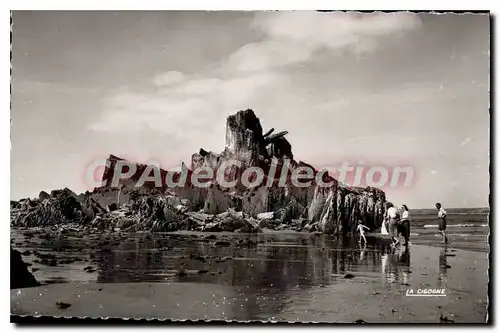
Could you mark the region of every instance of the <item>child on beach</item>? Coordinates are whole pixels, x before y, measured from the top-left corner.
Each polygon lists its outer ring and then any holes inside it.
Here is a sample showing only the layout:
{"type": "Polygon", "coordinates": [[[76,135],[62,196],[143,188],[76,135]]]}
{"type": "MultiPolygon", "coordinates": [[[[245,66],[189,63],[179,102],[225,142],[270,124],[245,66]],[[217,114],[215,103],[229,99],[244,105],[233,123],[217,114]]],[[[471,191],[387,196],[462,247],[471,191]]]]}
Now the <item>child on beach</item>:
{"type": "Polygon", "coordinates": [[[357,231],[360,233],[360,238],[359,242],[361,243],[362,239],[366,245],[366,239],[364,233],[364,229],[370,230],[369,229],[369,228],[363,225],[362,222],[363,221],[358,221],[357,231]]]}

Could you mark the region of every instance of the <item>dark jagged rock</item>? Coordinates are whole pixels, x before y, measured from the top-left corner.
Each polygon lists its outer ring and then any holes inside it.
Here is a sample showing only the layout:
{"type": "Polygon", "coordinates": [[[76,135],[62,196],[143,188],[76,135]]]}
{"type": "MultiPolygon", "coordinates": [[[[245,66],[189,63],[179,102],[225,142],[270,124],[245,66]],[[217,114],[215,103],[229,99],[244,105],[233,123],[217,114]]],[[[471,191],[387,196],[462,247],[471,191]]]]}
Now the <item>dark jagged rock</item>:
{"type": "Polygon", "coordinates": [[[267,151],[268,155],[273,156],[280,158],[287,157],[291,159],[293,158],[291,145],[287,139],[283,137],[279,137],[270,142],[270,143],[267,151]]]}
{"type": "Polygon", "coordinates": [[[20,208],[24,210],[28,210],[37,206],[38,202],[37,198],[32,200],[28,198],[19,201],[20,205],[20,208]]]}
{"type": "Polygon", "coordinates": [[[50,198],[50,196],[47,192],[43,191],[42,190],[39,194],[38,198],[41,202],[42,201],[46,199],[50,198]]]}
{"type": "Polygon", "coordinates": [[[202,148],[201,147],[199,152],[200,156],[204,157],[210,153],[202,148]]]}
{"type": "Polygon", "coordinates": [[[274,128],[272,128],[262,136],[267,139],[267,137],[271,135],[274,131],[274,128]]]}
{"type": "Polygon", "coordinates": [[[210,214],[218,214],[224,212],[230,208],[235,208],[236,204],[232,199],[227,193],[222,191],[220,187],[213,185],[208,189],[204,205],[203,212],[210,214]]]}
{"type": "Polygon", "coordinates": [[[106,211],[94,200],[88,196],[78,196],[70,190],[66,188],[65,189],[52,191],[49,197],[40,202],[28,199],[23,201],[21,208],[16,210],[11,210],[11,224],[14,226],[30,227],[43,226],[47,226],[55,224],[82,223],[84,224],[90,222],[97,215],[102,214],[106,211]]]}
{"type": "MultiPolygon", "coordinates": [[[[94,230],[125,231],[165,231],[188,230],[254,232],[263,227],[320,232],[337,235],[353,234],[359,219],[372,230],[381,226],[386,193],[376,188],[354,188],[342,186],[325,171],[321,180],[331,185],[325,188],[315,181],[319,171],[307,163],[293,160],[291,143],[285,138],[287,131],[274,132],[273,127],[264,134],[260,120],[252,110],[248,109],[227,117],[225,149],[219,154],[201,148],[198,153],[192,154],[190,170],[183,162],[181,170],[167,175],[167,171],[160,169],[161,185],[149,180],[139,187],[138,182],[145,173],[159,170],[147,165],[134,164],[114,155],[110,155],[102,179],[102,186],[78,196],[67,188],[49,193],[42,191],[37,199],[25,199],[11,202],[11,225],[17,227],[49,227],[55,225],[67,225],[60,232],[81,226],[94,230]],[[227,188],[213,183],[213,179],[206,179],[207,185],[203,187],[195,186],[192,181],[193,172],[206,166],[216,173],[222,169],[225,181],[235,181],[234,186],[227,188]],[[245,186],[241,178],[250,167],[258,167],[264,172],[262,183],[253,187],[245,186]],[[305,187],[292,181],[292,175],[304,168],[313,171],[305,187]],[[128,172],[130,167],[137,170],[128,178],[113,182],[116,171],[128,172]],[[234,165],[225,169],[226,162],[239,161],[240,166],[234,165]],[[185,186],[172,186],[171,182],[183,182],[185,186]],[[263,217],[260,213],[270,213],[273,218],[263,217]]],[[[257,179],[257,173],[250,173],[250,182],[257,179]]]]}
{"type": "Polygon", "coordinates": [[[14,250],[11,246],[10,251],[10,289],[25,288],[38,286],[40,285],[36,280],[33,275],[29,272],[26,265],[23,261],[21,255],[18,250],[14,250]]]}
{"type": "Polygon", "coordinates": [[[370,228],[376,228],[382,224],[383,214],[383,202],[385,202],[385,195],[383,191],[373,188],[359,189],[355,189],[344,187],[337,187],[328,189],[317,187],[315,190],[315,195],[309,207],[308,216],[309,222],[319,222],[319,229],[325,233],[334,234],[341,234],[354,233],[357,221],[361,220],[370,228]]]}
{"type": "Polygon", "coordinates": [[[66,309],[72,306],[71,305],[71,304],[63,302],[57,302],[56,305],[59,309],[66,309]]]}
{"type": "Polygon", "coordinates": [[[265,152],[265,148],[260,121],[252,110],[248,109],[247,110],[239,112],[227,118],[226,129],[226,148],[232,152],[240,155],[241,159],[250,164],[257,161],[258,156],[265,152]]]}
{"type": "MultiPolygon", "coordinates": [[[[291,183],[291,175],[297,168],[306,167],[313,171],[312,180],[316,177],[317,171],[305,162],[294,162],[291,146],[285,137],[287,130],[273,134],[274,127],[263,135],[261,123],[252,110],[248,109],[237,113],[227,118],[226,132],[226,149],[220,154],[209,153],[193,155],[192,168],[207,166],[215,170],[226,160],[235,159],[243,163],[243,168],[233,168],[224,174],[231,176],[227,180],[239,179],[245,168],[255,166],[262,168],[266,174],[261,186],[253,188],[247,188],[236,185],[234,189],[237,195],[241,195],[243,212],[254,217],[263,212],[275,212],[279,221],[286,224],[295,219],[306,217],[310,229],[318,228],[322,232],[332,234],[344,234],[353,233],[358,220],[362,221],[370,228],[376,228],[381,225],[384,209],[385,195],[383,191],[372,188],[355,188],[341,187],[336,180],[330,177],[327,172],[323,174],[323,182],[331,182],[331,187],[319,187],[314,180],[310,186],[298,187],[291,183]],[[277,182],[285,163],[289,163],[285,186],[278,186],[277,182]],[[274,175],[269,172],[271,162],[274,158],[278,166],[274,175]],[[272,186],[266,186],[269,182],[272,186]]],[[[205,208],[205,212],[218,213],[229,205],[226,197],[220,195],[218,199],[214,199],[213,192],[209,190],[210,204],[211,209],[205,208]],[[216,209],[218,203],[222,204],[220,209],[216,209]]]]}
{"type": "Polygon", "coordinates": [[[113,203],[107,206],[107,211],[110,212],[117,210],[118,208],[116,204],[117,203],[113,203]]]}
{"type": "Polygon", "coordinates": [[[187,200],[171,195],[145,193],[138,190],[129,193],[129,202],[118,209],[97,217],[92,223],[93,226],[99,229],[134,231],[166,232],[180,230],[200,230],[205,222],[197,220],[187,215],[190,212],[183,212],[179,207],[182,203],[189,204],[187,200]]]}
{"type": "Polygon", "coordinates": [[[300,217],[304,216],[307,211],[306,208],[299,203],[297,201],[295,198],[292,198],[286,205],[285,207],[280,209],[275,212],[275,218],[278,218],[280,222],[284,223],[300,217]]]}
{"type": "Polygon", "coordinates": [[[288,131],[281,131],[281,132],[270,135],[268,134],[265,139],[266,144],[267,143],[270,143],[277,140],[278,139],[284,137],[287,133],[288,135],[288,131]]]}

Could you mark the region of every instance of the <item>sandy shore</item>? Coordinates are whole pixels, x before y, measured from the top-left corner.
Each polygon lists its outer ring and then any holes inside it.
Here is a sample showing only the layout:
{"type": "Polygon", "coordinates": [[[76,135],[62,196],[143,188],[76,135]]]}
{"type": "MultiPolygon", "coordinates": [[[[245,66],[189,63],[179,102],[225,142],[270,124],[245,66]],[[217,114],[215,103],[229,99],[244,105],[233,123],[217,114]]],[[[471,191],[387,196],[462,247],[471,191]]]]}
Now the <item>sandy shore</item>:
{"type": "Polygon", "coordinates": [[[257,289],[239,285],[191,282],[188,276],[185,281],[158,283],[69,283],[55,284],[34,288],[11,290],[11,314],[21,315],[105,318],[145,318],[187,320],[263,320],[315,322],[350,322],[361,320],[371,323],[440,323],[440,317],[458,323],[485,323],[487,314],[487,273],[488,261],[486,253],[412,245],[410,249],[412,262],[403,272],[391,256],[386,257],[380,271],[368,271],[361,266],[353,266],[350,270],[354,277],[347,280],[342,273],[335,276],[330,284],[291,288],[284,291],[273,284],[257,289]],[[445,288],[446,297],[411,297],[406,295],[409,288],[445,288]],[[58,309],[57,302],[72,304],[68,309],[58,309]]]}

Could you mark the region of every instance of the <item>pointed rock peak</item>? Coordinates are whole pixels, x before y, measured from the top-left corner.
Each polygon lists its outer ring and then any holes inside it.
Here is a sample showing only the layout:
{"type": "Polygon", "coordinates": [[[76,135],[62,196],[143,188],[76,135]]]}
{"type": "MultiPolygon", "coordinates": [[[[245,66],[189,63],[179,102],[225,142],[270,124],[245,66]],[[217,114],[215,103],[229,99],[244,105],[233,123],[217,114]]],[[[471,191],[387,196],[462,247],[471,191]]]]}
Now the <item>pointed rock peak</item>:
{"type": "Polygon", "coordinates": [[[126,159],[124,159],[112,154],[110,154],[108,158],[108,160],[113,161],[124,160],[126,159]]]}

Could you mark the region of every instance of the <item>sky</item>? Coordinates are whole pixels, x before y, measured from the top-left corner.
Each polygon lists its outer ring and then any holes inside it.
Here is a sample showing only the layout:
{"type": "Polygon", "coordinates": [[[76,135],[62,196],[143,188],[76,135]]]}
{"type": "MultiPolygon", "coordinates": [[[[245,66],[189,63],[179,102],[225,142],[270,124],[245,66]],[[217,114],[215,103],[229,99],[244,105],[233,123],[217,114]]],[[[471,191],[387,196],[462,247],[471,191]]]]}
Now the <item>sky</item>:
{"type": "Polygon", "coordinates": [[[37,196],[39,192],[68,187],[79,193],[88,189],[85,176],[90,164],[112,154],[142,163],[159,163],[166,169],[190,162],[191,156],[201,148],[219,153],[225,147],[225,117],[242,109],[253,108],[265,129],[287,130],[295,158],[318,167],[336,165],[346,160],[369,165],[411,166],[416,174],[413,184],[407,188],[384,188],[389,200],[416,208],[431,208],[438,200],[446,207],[488,207],[489,180],[489,17],[485,15],[447,15],[400,13],[238,12],[31,12],[13,12],[11,100],[11,199],[37,196]]]}

